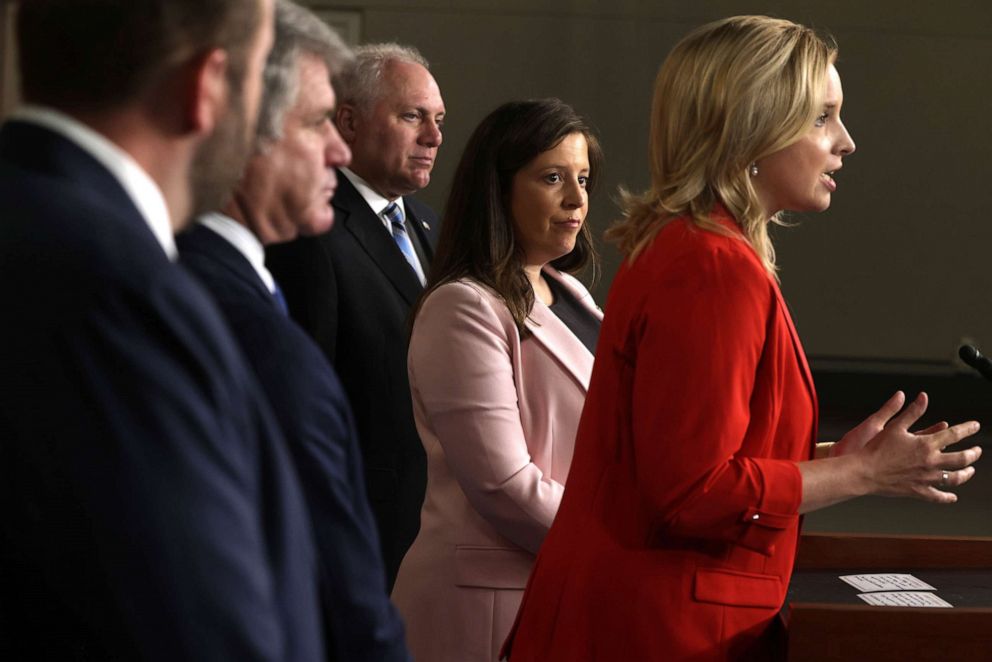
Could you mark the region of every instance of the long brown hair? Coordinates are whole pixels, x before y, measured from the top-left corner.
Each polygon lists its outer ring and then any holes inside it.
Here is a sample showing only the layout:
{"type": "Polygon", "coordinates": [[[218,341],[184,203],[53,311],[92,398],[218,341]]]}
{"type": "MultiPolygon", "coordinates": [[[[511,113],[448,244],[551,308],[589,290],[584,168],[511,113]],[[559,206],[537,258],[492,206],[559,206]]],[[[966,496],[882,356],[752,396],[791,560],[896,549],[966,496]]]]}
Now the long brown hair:
{"type": "MultiPolygon", "coordinates": [[[[438,286],[463,278],[471,278],[493,289],[505,302],[522,336],[528,336],[525,321],[535,303],[533,289],[523,270],[523,253],[514,236],[509,210],[514,175],[540,154],[554,148],[567,136],[578,133],[586,137],[590,168],[586,188],[591,193],[600,174],[603,159],[600,147],[588,124],[570,106],[555,98],[506,103],[490,113],[474,131],[463,153],[455,174],[445,210],[437,252],[431,267],[426,290],[417,306],[438,286]]],[[[584,222],[571,252],[551,262],[557,270],[575,273],[596,258],[590,230],[584,222]]]]}
{"type": "Polygon", "coordinates": [[[737,221],[769,273],[775,274],[775,252],[767,232],[768,222],[781,224],[779,213],[769,218],[763,211],[747,170],[751,164],[797,141],[812,126],[823,102],[822,93],[828,66],[836,59],[837,50],[833,41],[799,24],[763,16],[737,16],[704,25],[686,36],[665,59],[656,80],[651,115],[650,159],[652,184],[649,190],[639,196],[620,190],[625,217],[605,233],[631,261],[651,241],[661,227],[675,216],[689,216],[698,226],[721,232],[722,227],[710,218],[714,205],[720,202],[737,221]]]}

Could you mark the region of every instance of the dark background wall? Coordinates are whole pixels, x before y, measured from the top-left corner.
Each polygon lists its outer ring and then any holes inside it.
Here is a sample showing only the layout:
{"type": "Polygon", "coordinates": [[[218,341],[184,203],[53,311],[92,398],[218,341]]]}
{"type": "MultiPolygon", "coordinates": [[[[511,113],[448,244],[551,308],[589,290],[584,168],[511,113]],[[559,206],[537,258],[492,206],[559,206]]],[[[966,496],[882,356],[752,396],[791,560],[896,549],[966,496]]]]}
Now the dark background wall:
{"type": "MultiPolygon", "coordinates": [[[[514,98],[558,96],[574,105],[597,126],[608,159],[603,185],[591,203],[590,222],[598,234],[619,214],[613,200],[619,184],[638,191],[647,185],[646,146],[651,88],[658,66],[675,42],[692,28],[710,20],[738,13],[766,13],[825,29],[837,37],[845,96],[844,118],[859,147],[838,177],[839,187],[829,212],[808,217],[793,215],[799,227],[775,229],[783,287],[810,355],[820,366],[847,360],[880,362],[903,372],[921,364],[951,368],[956,347],[966,338],[992,352],[992,283],[987,256],[992,242],[992,171],[988,154],[992,136],[992,4],[984,0],[946,0],[938,3],[786,0],[749,1],[543,0],[302,0],[360,41],[396,40],[416,45],[431,61],[450,114],[433,182],[421,197],[441,211],[459,153],[477,122],[496,105],[514,98]]],[[[0,0],[0,114],[16,104],[12,46],[6,37],[12,0],[0,0]]],[[[602,303],[619,259],[610,246],[602,246],[605,269],[593,292],[602,303]]]]}
{"type": "MultiPolygon", "coordinates": [[[[599,233],[618,213],[612,199],[619,184],[639,190],[647,185],[646,146],[651,89],[658,66],[675,42],[694,26],[734,13],[766,13],[825,29],[837,37],[845,96],[844,118],[857,143],[858,152],[846,161],[830,212],[805,218],[794,217],[800,227],[776,231],[783,287],[812,357],[905,360],[949,363],[963,336],[992,349],[992,305],[983,305],[992,283],[987,257],[992,241],[992,190],[988,148],[992,140],[992,2],[955,0],[936,3],[767,1],[663,2],[567,0],[354,0],[347,5],[359,16],[362,41],[397,40],[418,46],[431,61],[449,112],[445,138],[432,184],[422,197],[441,210],[459,153],[476,123],[497,104],[516,97],[559,96],[588,116],[598,128],[607,156],[605,184],[592,202],[590,221],[599,233]]],[[[594,291],[602,302],[619,257],[604,246],[604,274],[594,291]]],[[[309,2],[316,9],[342,9],[341,3],[309,2]]]]}

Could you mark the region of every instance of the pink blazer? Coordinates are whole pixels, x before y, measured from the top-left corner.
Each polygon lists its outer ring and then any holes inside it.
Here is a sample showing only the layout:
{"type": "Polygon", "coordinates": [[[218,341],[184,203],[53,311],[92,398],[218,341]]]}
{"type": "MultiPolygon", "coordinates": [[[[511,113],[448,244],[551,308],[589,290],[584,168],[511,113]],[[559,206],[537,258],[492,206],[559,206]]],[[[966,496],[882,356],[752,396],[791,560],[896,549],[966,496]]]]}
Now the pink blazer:
{"type": "MultiPolygon", "coordinates": [[[[522,341],[507,308],[496,294],[474,281],[465,280],[441,286],[426,299],[415,322],[409,352],[409,374],[417,427],[428,458],[428,481],[419,534],[401,565],[392,596],[406,622],[409,647],[418,662],[493,660],[511,626],[537,552],[558,510],[572,458],[575,435],[593,364],[593,356],[549,308],[537,300],[527,325],[533,335],[522,341]]],[[[599,318],[603,317],[586,289],[575,279],[547,267],[544,274],[559,281],[599,318]]]]}

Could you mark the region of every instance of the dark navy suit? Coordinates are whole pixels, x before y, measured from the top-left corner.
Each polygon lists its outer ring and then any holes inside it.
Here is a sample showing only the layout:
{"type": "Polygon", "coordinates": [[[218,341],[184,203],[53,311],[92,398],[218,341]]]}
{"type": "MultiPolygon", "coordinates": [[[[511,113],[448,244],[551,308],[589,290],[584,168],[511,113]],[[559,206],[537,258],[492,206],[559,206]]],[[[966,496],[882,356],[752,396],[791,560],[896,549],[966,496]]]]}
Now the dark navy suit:
{"type": "Polygon", "coordinates": [[[331,656],[340,661],[378,661],[408,660],[400,618],[388,598],[375,524],[367,499],[359,447],[348,403],[334,371],[312,340],[278,307],[274,298],[246,257],[224,238],[206,226],[198,225],[177,238],[183,263],[198,276],[217,301],[273,406],[302,480],[317,537],[321,572],[321,588],[331,656]]]}
{"type": "Polygon", "coordinates": [[[303,494],[272,415],[214,304],[196,282],[168,258],[118,181],[88,153],[52,131],[25,122],[9,122],[0,132],[0,281],[5,291],[0,336],[0,659],[315,660],[324,657],[315,589],[317,566],[303,494]]]}
{"type": "MultiPolygon", "coordinates": [[[[378,216],[342,172],[338,172],[338,189],[332,201],[336,220],[331,232],[269,247],[266,262],[283,289],[293,318],[314,338],[337,371],[353,408],[361,442],[370,500],[378,524],[390,590],[403,557],[417,535],[427,479],[426,456],[415,426],[407,369],[410,311],[424,289],[378,216]]],[[[426,274],[429,269],[439,225],[433,211],[413,198],[405,197],[408,231],[426,274]]]]}

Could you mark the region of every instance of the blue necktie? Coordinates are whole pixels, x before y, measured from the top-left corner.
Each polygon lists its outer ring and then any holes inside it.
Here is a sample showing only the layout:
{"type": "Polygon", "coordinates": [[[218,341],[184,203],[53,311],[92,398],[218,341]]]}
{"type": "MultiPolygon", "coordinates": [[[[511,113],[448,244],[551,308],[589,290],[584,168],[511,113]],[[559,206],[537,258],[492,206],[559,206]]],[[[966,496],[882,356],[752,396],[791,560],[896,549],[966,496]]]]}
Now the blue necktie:
{"type": "Polygon", "coordinates": [[[396,202],[392,202],[385,208],[383,212],[390,223],[392,228],[392,235],[394,240],[413,270],[419,282],[424,285],[425,281],[421,268],[412,244],[406,230],[405,221],[402,210],[396,202]]]}
{"type": "Polygon", "coordinates": [[[272,293],[277,306],[283,314],[288,316],[288,306],[283,293],[278,283],[274,283],[274,289],[272,293]]]}

